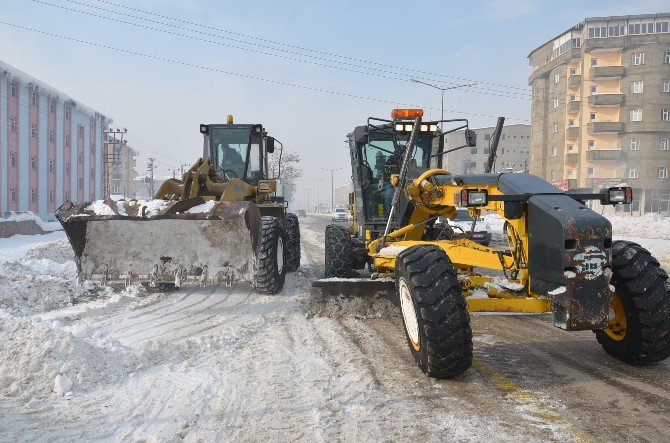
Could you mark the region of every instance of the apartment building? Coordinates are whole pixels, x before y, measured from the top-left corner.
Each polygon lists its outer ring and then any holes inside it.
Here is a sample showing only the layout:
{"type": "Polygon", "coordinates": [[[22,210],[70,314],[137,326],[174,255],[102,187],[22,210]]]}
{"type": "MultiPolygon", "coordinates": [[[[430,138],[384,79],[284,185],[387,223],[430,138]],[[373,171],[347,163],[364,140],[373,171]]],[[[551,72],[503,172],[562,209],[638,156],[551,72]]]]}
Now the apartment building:
{"type": "Polygon", "coordinates": [[[0,60],[0,215],[12,211],[32,211],[44,220],[53,221],[55,209],[67,200],[86,200],[100,197],[102,176],[103,132],[111,120],[103,114],[88,107],[49,85],[0,60]]]}
{"type": "Polygon", "coordinates": [[[529,53],[529,63],[534,69],[529,79],[533,94],[531,125],[531,172],[570,189],[593,190],[625,182],[634,188],[634,203],[626,209],[636,212],[657,212],[668,213],[670,197],[670,13],[659,14],[588,18],[529,53]]]}
{"type": "Polygon", "coordinates": [[[136,198],[136,189],[135,180],[138,175],[135,168],[138,151],[127,144],[127,140],[122,140],[109,135],[106,142],[107,161],[109,186],[109,194],[117,196],[121,196],[125,198],[136,198]]]}
{"type": "MultiPolygon", "coordinates": [[[[530,125],[521,124],[505,125],[498,145],[495,171],[502,172],[528,172],[530,164],[531,134],[531,129],[530,125]]],[[[495,127],[487,127],[483,128],[473,129],[477,134],[477,147],[465,148],[446,154],[446,167],[450,172],[459,174],[472,173],[481,173],[485,171],[485,167],[489,154],[489,144],[495,127]]],[[[446,135],[445,149],[457,147],[464,143],[464,134],[462,130],[446,135]]]]}

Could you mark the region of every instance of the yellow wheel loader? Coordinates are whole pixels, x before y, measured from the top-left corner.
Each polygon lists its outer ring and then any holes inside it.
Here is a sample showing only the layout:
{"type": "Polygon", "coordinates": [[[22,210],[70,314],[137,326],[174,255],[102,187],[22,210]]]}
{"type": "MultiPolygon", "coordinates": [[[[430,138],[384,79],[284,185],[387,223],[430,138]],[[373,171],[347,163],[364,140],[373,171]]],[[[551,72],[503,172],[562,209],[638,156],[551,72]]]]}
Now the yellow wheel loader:
{"type": "Polygon", "coordinates": [[[189,281],[204,285],[211,282],[250,282],[259,293],[273,294],[282,290],[286,272],[298,269],[300,262],[300,239],[298,218],[287,211],[283,197],[276,197],[276,180],[268,176],[268,156],[280,142],[269,136],[261,124],[234,124],[230,115],[227,124],[202,124],[200,130],[204,137],[203,156],[180,179],[170,179],[164,182],[152,201],[126,201],[66,202],[55,212],[75,252],[80,280],[97,280],[103,284],[121,282],[125,284],[142,283],[152,287],[178,286],[189,281]]]}
{"type": "MultiPolygon", "coordinates": [[[[422,121],[422,110],[394,110],[391,120],[369,118],[366,125],[357,127],[349,136],[354,191],[350,196],[350,208],[355,221],[349,229],[336,225],[327,225],[325,243],[325,279],[312,283],[326,294],[367,294],[391,287],[401,308],[408,346],[419,367],[430,376],[451,379],[469,369],[472,359],[472,334],[468,312],[498,312],[553,313],[555,326],[567,331],[592,330],[606,352],[625,362],[640,365],[662,361],[670,355],[670,287],[666,273],[648,251],[633,242],[613,241],[610,221],[588,208],[588,200],[598,200],[603,204],[629,204],[633,198],[631,187],[616,187],[593,193],[567,193],[534,176],[524,173],[452,174],[443,168],[444,153],[476,146],[476,134],[469,129],[467,120],[422,121]],[[456,216],[457,208],[467,208],[474,223],[484,210],[505,218],[504,243],[484,247],[466,233],[454,233],[445,221],[456,216]],[[445,146],[445,134],[463,134],[463,142],[457,146],[445,146]],[[439,125],[446,124],[452,128],[441,132],[439,125]]],[[[500,123],[493,138],[497,144],[502,128],[500,123]]]]}

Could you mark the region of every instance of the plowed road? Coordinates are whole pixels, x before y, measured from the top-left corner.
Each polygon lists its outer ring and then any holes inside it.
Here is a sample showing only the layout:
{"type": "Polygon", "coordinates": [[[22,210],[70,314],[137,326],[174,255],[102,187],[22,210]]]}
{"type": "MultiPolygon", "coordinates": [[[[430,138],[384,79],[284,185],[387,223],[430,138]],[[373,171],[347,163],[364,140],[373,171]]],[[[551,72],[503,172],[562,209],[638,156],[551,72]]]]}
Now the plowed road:
{"type": "Polygon", "coordinates": [[[302,220],[303,267],[289,276],[282,294],[262,297],[245,285],[196,287],[185,287],[174,293],[125,297],[114,303],[89,302],[61,312],[53,311],[44,317],[68,325],[81,324],[93,330],[93,337],[110,337],[127,347],[123,359],[144,357],[148,362],[119,377],[120,350],[96,358],[105,371],[90,385],[63,397],[48,393],[38,401],[21,404],[10,398],[0,398],[0,441],[89,440],[286,441],[358,441],[549,440],[572,441],[668,441],[670,434],[670,361],[643,369],[622,364],[605,354],[591,332],[566,333],[553,327],[550,316],[472,316],[475,355],[473,367],[457,380],[443,381],[427,378],[414,363],[406,344],[399,310],[387,301],[358,298],[319,300],[309,293],[310,281],[323,275],[323,232],[328,219],[311,216],[302,220]]]}

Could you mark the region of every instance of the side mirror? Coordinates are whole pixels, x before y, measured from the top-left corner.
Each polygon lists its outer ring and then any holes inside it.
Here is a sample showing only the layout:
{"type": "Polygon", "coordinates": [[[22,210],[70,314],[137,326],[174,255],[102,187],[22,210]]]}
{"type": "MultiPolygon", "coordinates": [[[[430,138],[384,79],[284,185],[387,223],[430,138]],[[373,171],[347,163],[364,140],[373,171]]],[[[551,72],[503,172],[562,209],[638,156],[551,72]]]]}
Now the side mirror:
{"type": "Polygon", "coordinates": [[[273,153],[274,151],[274,145],[275,139],[272,137],[268,136],[266,139],[266,152],[269,153],[273,153]]]}
{"type": "Polygon", "coordinates": [[[475,147],[477,144],[477,136],[476,132],[470,129],[466,129],[465,131],[466,145],[469,147],[475,147]]]}

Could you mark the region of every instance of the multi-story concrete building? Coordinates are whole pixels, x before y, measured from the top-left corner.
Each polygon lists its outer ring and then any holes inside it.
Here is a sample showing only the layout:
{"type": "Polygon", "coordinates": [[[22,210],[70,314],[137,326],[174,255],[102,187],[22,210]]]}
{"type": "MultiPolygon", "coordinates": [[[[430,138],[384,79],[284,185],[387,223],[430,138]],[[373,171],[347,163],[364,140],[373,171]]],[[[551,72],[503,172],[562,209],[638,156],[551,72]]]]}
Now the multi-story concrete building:
{"type": "Polygon", "coordinates": [[[106,144],[107,159],[109,170],[109,190],[111,195],[121,196],[125,198],[136,198],[136,189],[135,180],[138,175],[136,171],[136,157],[139,153],[127,144],[127,140],[116,139],[112,136],[108,136],[106,144]]]}
{"type": "MultiPolygon", "coordinates": [[[[498,146],[495,170],[499,172],[510,172],[517,171],[528,172],[530,160],[531,125],[518,124],[504,126],[498,146]]],[[[460,149],[446,155],[446,169],[453,173],[459,174],[466,173],[484,172],[489,153],[489,144],[495,127],[487,127],[483,128],[473,129],[477,134],[477,147],[460,149]]],[[[464,144],[465,140],[463,130],[446,135],[445,149],[453,148],[464,144]]]]}
{"type": "Polygon", "coordinates": [[[0,61],[0,213],[11,211],[32,211],[45,220],[54,220],[53,214],[57,207],[66,200],[86,200],[100,197],[102,176],[103,132],[111,120],[106,116],[76,101],[65,94],[4,62],[0,61]]]}
{"type": "Polygon", "coordinates": [[[670,192],[670,28],[670,13],[662,14],[588,18],[529,53],[529,64],[535,68],[529,79],[533,94],[532,109],[531,172],[572,189],[595,189],[625,182],[634,188],[634,203],[629,210],[644,212],[667,212],[670,192]]]}

